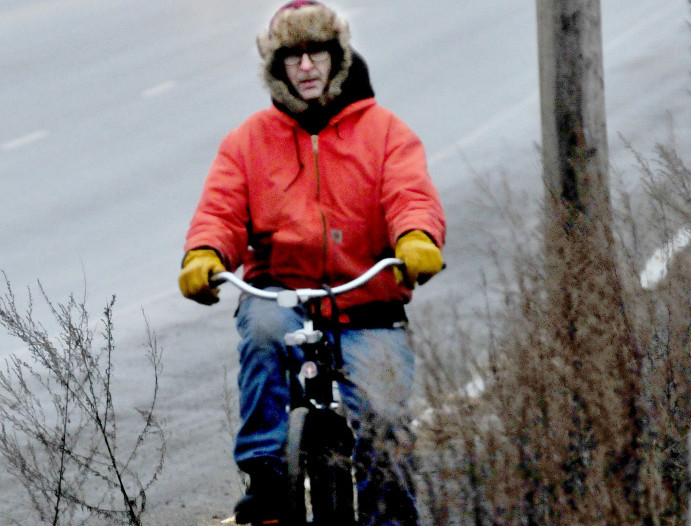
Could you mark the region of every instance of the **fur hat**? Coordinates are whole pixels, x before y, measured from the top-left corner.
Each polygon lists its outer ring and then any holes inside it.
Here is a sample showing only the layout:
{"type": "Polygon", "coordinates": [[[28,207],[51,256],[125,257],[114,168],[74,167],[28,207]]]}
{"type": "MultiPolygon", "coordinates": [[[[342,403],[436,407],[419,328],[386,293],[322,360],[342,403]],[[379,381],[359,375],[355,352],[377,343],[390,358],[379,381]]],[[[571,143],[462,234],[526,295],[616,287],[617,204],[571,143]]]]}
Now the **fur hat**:
{"type": "Polygon", "coordinates": [[[282,60],[281,51],[306,42],[326,43],[332,55],[331,79],[318,102],[324,107],[341,94],[341,87],[347,77],[352,61],[352,51],[350,47],[350,30],[347,22],[339,17],[334,11],[320,2],[312,0],[297,0],[289,3],[280,8],[271,20],[268,29],[259,34],[257,38],[258,49],[263,60],[262,67],[262,75],[274,101],[285,105],[292,112],[299,113],[308,109],[308,104],[291,89],[282,60]]]}

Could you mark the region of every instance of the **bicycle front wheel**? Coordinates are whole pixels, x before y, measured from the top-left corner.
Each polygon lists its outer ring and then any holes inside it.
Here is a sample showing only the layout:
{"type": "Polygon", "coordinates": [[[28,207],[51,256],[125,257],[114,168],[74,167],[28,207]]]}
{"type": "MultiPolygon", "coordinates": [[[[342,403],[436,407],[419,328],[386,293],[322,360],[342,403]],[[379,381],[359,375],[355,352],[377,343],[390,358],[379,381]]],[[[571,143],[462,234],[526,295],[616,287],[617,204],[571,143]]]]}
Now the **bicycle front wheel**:
{"type": "Polygon", "coordinates": [[[290,485],[290,526],[299,526],[310,524],[317,526],[355,526],[355,495],[352,460],[353,435],[350,429],[342,417],[330,411],[312,410],[305,408],[297,408],[290,413],[288,437],[286,448],[286,460],[290,485]]]}
{"type": "Polygon", "coordinates": [[[285,451],[285,457],[288,474],[289,488],[289,499],[288,520],[290,526],[305,526],[310,518],[307,513],[308,508],[307,503],[309,499],[306,493],[306,462],[307,458],[303,442],[305,434],[305,426],[309,410],[305,407],[297,407],[290,412],[288,433],[285,451]]]}
{"type": "Polygon", "coordinates": [[[319,526],[354,526],[355,522],[354,499],[354,489],[351,458],[342,453],[331,450],[311,453],[307,465],[311,490],[311,500],[314,517],[314,525],[319,526]]]}

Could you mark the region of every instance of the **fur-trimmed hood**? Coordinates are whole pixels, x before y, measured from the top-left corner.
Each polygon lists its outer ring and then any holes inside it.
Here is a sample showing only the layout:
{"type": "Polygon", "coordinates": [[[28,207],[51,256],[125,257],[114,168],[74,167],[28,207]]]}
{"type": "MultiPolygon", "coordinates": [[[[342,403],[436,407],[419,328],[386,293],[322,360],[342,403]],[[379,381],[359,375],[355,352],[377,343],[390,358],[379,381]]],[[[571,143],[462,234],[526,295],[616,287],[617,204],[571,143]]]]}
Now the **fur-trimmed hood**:
{"type": "Polygon", "coordinates": [[[333,45],[331,79],[319,101],[320,106],[327,106],[341,94],[343,84],[348,76],[353,59],[353,55],[350,45],[350,30],[347,22],[341,18],[332,10],[320,2],[300,0],[286,4],[274,15],[267,29],[258,35],[257,44],[262,60],[262,77],[274,101],[296,114],[306,111],[309,107],[308,103],[298,96],[287,79],[279,51],[307,42],[329,43],[333,45]]]}

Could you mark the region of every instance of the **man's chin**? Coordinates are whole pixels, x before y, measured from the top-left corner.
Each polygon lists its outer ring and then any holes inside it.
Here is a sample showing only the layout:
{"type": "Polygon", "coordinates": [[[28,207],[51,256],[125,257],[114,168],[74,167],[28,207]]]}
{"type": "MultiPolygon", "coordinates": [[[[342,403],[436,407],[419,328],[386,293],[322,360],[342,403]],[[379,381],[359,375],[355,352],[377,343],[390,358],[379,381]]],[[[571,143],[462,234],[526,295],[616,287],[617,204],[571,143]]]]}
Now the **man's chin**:
{"type": "Polygon", "coordinates": [[[298,91],[298,92],[303,99],[307,101],[312,100],[319,98],[322,95],[323,91],[322,89],[309,88],[311,89],[302,89],[298,91]]]}

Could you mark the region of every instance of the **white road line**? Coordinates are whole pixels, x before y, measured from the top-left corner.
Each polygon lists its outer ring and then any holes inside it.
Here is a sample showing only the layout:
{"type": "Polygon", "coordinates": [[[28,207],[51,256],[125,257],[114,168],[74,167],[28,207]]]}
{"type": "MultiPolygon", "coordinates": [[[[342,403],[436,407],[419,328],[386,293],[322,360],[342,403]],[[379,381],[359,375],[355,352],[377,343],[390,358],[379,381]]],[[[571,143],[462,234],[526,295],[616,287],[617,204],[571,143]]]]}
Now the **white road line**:
{"type": "Polygon", "coordinates": [[[453,143],[428,158],[428,164],[431,168],[457,155],[466,147],[486,134],[492,133],[506,123],[505,121],[516,118],[539,99],[537,91],[532,91],[522,100],[504,109],[499,113],[488,119],[484,123],[465,134],[459,138],[453,143]]]}
{"type": "Polygon", "coordinates": [[[679,230],[671,240],[663,247],[657,250],[647,261],[644,269],[640,275],[640,281],[641,285],[644,289],[651,290],[655,288],[658,284],[667,274],[669,263],[673,260],[674,256],[691,244],[691,227],[687,227],[679,230]]]}
{"type": "Polygon", "coordinates": [[[48,130],[38,130],[34,132],[20,137],[2,144],[1,149],[4,151],[8,151],[17,149],[46,138],[48,135],[48,130]]]}
{"type": "Polygon", "coordinates": [[[666,20],[674,20],[672,12],[680,7],[673,2],[669,2],[666,6],[661,2],[659,7],[652,13],[647,13],[651,16],[646,16],[636,23],[622,29],[620,33],[608,39],[603,44],[605,57],[609,56],[612,51],[617,49],[622,46],[629,46],[631,42],[639,38],[640,34],[649,31],[649,28],[658,25],[666,20]]]}
{"type": "Polygon", "coordinates": [[[170,80],[151,87],[142,91],[141,96],[144,98],[149,98],[157,96],[173,88],[177,85],[177,81],[170,80]]]}

